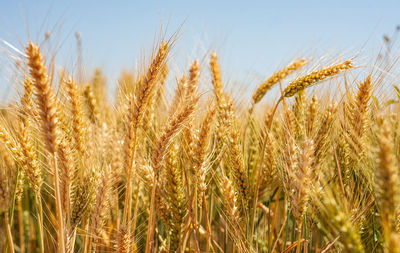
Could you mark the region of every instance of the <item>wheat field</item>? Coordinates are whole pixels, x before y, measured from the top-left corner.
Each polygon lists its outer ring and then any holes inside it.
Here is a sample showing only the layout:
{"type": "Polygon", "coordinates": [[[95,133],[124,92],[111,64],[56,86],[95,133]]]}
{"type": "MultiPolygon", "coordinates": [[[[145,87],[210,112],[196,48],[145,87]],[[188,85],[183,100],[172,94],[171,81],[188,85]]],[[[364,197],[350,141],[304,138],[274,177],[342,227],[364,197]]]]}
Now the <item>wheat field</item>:
{"type": "Polygon", "coordinates": [[[395,67],[394,57],[378,57],[360,62],[357,57],[331,59],[327,65],[308,58],[296,58],[265,78],[256,88],[251,96],[239,98],[249,103],[239,103],[227,85],[228,76],[216,53],[208,53],[204,60],[194,59],[184,73],[174,73],[170,67],[177,36],[160,38],[136,72],[122,72],[115,94],[109,94],[102,70],[96,70],[89,78],[81,79],[74,70],[57,66],[38,43],[29,40],[21,50],[21,61],[16,64],[13,82],[18,98],[2,106],[0,124],[0,245],[2,252],[220,252],[400,252],[400,166],[400,123],[399,112],[400,90],[390,85],[387,78],[395,67]],[[322,87],[341,90],[334,96],[317,92],[322,87]],[[380,95],[385,84],[391,96],[380,95]],[[168,95],[167,87],[173,85],[175,93],[168,95]]]}

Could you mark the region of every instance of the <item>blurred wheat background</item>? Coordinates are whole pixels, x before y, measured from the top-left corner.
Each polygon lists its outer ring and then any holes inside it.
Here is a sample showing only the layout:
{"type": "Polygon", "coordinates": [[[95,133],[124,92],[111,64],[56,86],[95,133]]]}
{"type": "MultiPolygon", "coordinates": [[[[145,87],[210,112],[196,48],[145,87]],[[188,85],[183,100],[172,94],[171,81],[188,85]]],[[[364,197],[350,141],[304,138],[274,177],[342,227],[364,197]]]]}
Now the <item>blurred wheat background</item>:
{"type": "Polygon", "coordinates": [[[0,248],[4,252],[293,252],[400,252],[400,94],[397,38],[400,31],[397,18],[400,5],[393,2],[325,3],[309,2],[280,4],[267,2],[239,3],[182,3],[174,2],[124,3],[39,1],[35,3],[23,1],[15,3],[0,3],[0,18],[4,21],[0,27],[0,86],[2,90],[0,116],[0,248]]]}

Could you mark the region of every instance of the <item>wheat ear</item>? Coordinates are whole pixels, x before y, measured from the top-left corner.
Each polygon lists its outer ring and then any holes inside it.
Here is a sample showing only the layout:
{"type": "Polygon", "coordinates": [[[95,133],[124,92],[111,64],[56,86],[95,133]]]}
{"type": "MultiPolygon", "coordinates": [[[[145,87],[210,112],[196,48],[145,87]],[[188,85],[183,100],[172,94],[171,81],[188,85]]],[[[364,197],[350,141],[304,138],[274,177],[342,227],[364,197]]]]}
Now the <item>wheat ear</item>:
{"type": "MultiPolygon", "coordinates": [[[[187,102],[181,112],[172,117],[169,121],[167,125],[162,134],[158,140],[152,157],[152,161],[154,173],[155,178],[156,177],[162,161],[163,161],[167,148],[170,143],[171,139],[181,130],[184,124],[190,117],[194,111],[199,98],[196,97],[187,102]]],[[[148,223],[148,229],[146,243],[146,253],[151,252],[152,244],[152,240],[154,233],[154,229],[152,225],[156,218],[156,212],[153,211],[156,196],[156,184],[153,184],[151,195],[150,210],[150,215],[148,223]]]]}
{"type": "Polygon", "coordinates": [[[283,97],[291,97],[300,91],[315,84],[328,78],[338,74],[343,71],[354,67],[351,60],[347,60],[343,62],[320,70],[318,70],[304,76],[302,76],[291,82],[289,84],[283,91],[283,97]]]}
{"type": "Polygon", "coordinates": [[[265,95],[267,91],[271,89],[274,85],[278,83],[285,78],[295,71],[307,64],[307,60],[305,59],[300,59],[291,63],[284,68],[275,73],[267,79],[260,84],[255,92],[252,97],[253,100],[253,104],[257,104],[265,95]]]}
{"type": "Polygon", "coordinates": [[[30,76],[31,76],[36,90],[37,102],[40,112],[42,126],[42,130],[46,143],[46,147],[50,154],[50,163],[54,177],[56,213],[58,224],[58,248],[60,252],[65,253],[64,226],[64,218],[62,210],[62,206],[59,182],[59,174],[56,155],[59,142],[59,135],[57,111],[55,96],[52,91],[47,69],[44,63],[39,47],[31,42],[30,41],[26,51],[28,59],[28,65],[30,69],[30,76]]]}
{"type": "Polygon", "coordinates": [[[171,44],[167,42],[162,42],[155,57],[152,61],[143,78],[141,78],[139,89],[135,101],[133,95],[130,101],[130,105],[128,111],[128,120],[127,133],[125,143],[125,161],[124,166],[128,172],[127,181],[127,191],[123,216],[123,221],[126,225],[131,216],[131,200],[132,198],[131,181],[133,173],[133,163],[136,146],[137,130],[141,123],[144,116],[144,112],[146,111],[149,100],[152,96],[154,89],[159,77],[160,72],[165,64],[168,54],[171,48],[171,44]]]}
{"type": "Polygon", "coordinates": [[[396,162],[396,158],[393,153],[394,146],[392,141],[390,128],[388,122],[381,118],[379,121],[378,148],[377,157],[377,168],[375,172],[376,177],[375,180],[375,187],[377,195],[377,200],[382,220],[384,233],[384,241],[385,239],[384,247],[387,252],[400,252],[397,239],[398,240],[400,236],[396,231],[395,224],[396,226],[396,214],[393,208],[398,207],[399,206],[400,194],[398,182],[399,182],[399,177],[396,162]]]}

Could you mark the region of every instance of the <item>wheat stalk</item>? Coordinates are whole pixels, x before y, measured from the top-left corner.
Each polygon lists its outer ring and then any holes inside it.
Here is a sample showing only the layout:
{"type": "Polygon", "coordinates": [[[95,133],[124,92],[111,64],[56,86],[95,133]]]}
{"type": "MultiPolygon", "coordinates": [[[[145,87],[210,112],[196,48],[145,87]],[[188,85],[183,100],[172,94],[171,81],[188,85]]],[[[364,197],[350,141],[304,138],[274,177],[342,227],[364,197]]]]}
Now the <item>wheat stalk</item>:
{"type": "Polygon", "coordinates": [[[59,182],[59,173],[56,159],[56,155],[60,139],[58,125],[57,109],[54,95],[51,90],[50,80],[49,80],[46,66],[44,64],[42,56],[39,47],[31,42],[26,49],[26,53],[28,57],[28,64],[30,68],[30,74],[34,83],[34,86],[36,90],[37,102],[39,108],[42,122],[42,132],[45,137],[46,147],[50,154],[50,166],[54,175],[55,198],[57,210],[58,234],[59,251],[65,252],[64,227],[64,221],[62,209],[62,205],[59,182]]]}

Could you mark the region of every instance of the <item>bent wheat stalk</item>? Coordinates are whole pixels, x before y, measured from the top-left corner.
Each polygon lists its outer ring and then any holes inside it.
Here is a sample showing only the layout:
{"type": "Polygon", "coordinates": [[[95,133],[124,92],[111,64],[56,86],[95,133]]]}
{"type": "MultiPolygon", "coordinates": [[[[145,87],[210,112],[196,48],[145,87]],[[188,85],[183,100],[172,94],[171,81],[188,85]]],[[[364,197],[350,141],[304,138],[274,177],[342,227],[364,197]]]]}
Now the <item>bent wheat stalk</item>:
{"type": "MultiPolygon", "coordinates": [[[[320,70],[319,70],[298,78],[290,83],[284,90],[281,96],[275,105],[272,111],[267,127],[268,131],[271,128],[272,122],[278,106],[283,99],[294,96],[298,92],[303,90],[322,81],[343,71],[354,67],[351,60],[347,60],[343,62],[320,70]]],[[[263,163],[264,163],[264,156],[262,156],[258,166],[257,179],[252,210],[253,215],[250,216],[250,238],[252,238],[254,230],[254,221],[256,214],[256,207],[258,200],[258,194],[263,163]]],[[[264,154],[267,142],[264,137],[262,149],[261,154],[264,154]]]]}

